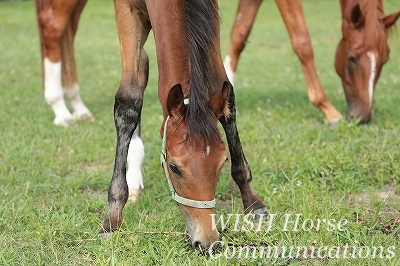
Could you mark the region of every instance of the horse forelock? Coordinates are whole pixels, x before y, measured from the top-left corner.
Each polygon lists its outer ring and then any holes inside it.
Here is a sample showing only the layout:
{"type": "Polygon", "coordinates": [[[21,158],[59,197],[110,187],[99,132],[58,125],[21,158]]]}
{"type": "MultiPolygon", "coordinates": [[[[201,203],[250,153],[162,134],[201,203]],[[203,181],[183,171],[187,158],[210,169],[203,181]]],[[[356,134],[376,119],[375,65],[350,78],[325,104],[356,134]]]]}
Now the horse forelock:
{"type": "Polygon", "coordinates": [[[387,32],[384,26],[381,22],[381,20],[384,16],[384,13],[382,0],[359,0],[360,7],[365,17],[365,25],[362,30],[364,35],[363,42],[365,46],[365,51],[369,51],[375,49],[377,49],[379,53],[383,52],[386,47],[386,36],[387,32]]]}
{"type": "Polygon", "coordinates": [[[221,140],[214,113],[210,109],[208,104],[209,98],[209,91],[211,90],[210,79],[213,75],[210,75],[212,70],[210,57],[217,54],[215,50],[219,48],[215,46],[215,42],[219,39],[219,21],[218,6],[216,1],[202,0],[188,0],[186,3],[186,9],[187,27],[186,32],[190,54],[190,76],[189,103],[186,114],[187,130],[187,140],[190,139],[196,142],[201,140],[207,145],[213,146],[221,140]]]}

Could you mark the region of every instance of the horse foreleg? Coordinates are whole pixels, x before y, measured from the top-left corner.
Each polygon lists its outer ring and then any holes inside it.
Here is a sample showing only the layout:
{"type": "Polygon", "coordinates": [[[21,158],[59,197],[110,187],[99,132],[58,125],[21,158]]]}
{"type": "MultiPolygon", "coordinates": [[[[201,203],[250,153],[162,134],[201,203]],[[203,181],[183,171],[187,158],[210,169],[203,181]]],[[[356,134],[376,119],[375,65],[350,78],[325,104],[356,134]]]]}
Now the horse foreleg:
{"type": "Polygon", "coordinates": [[[114,119],[117,135],[117,141],[113,175],[108,190],[108,203],[109,207],[107,216],[103,223],[103,228],[100,233],[107,233],[119,229],[122,223],[122,213],[129,196],[129,191],[126,176],[126,170],[128,151],[132,136],[139,122],[143,99],[143,96],[140,94],[128,96],[127,90],[133,90],[131,88],[121,85],[115,97],[114,114],[114,119]]]}
{"type": "Polygon", "coordinates": [[[240,55],[244,48],[253,25],[256,15],[261,3],[261,0],[240,0],[237,11],[234,23],[231,32],[231,40],[229,50],[227,55],[224,60],[224,64],[225,70],[229,79],[232,84],[234,84],[234,79],[237,66],[240,55]]]}
{"type": "Polygon", "coordinates": [[[301,63],[302,70],[304,75],[310,102],[323,113],[331,124],[336,123],[343,117],[330,102],[323,89],[318,76],[314,62],[312,45],[310,36],[304,16],[301,0],[276,0],[276,3],[279,9],[288,31],[292,46],[301,63]]]}
{"type": "Polygon", "coordinates": [[[264,204],[253,187],[252,182],[252,173],[243,151],[236,123],[236,109],[234,93],[232,89],[229,99],[230,117],[221,116],[220,120],[226,135],[231,158],[231,173],[233,178],[240,190],[244,207],[246,213],[252,213],[258,216],[267,215],[268,212],[264,204]]]}
{"type": "MultiPolygon", "coordinates": [[[[106,217],[103,222],[103,227],[99,233],[99,236],[107,236],[109,232],[120,228],[122,221],[122,217],[123,209],[129,197],[129,190],[126,173],[127,160],[129,150],[130,159],[135,157],[142,161],[143,154],[141,140],[138,146],[139,130],[137,127],[139,124],[143,101],[144,88],[146,84],[147,80],[142,77],[143,75],[140,69],[141,65],[141,54],[142,48],[150,30],[150,25],[147,29],[142,26],[149,23],[146,17],[137,14],[144,14],[131,7],[131,5],[120,1],[115,1],[115,11],[121,52],[122,68],[122,74],[120,86],[115,96],[114,115],[114,119],[117,136],[116,153],[113,174],[108,191],[108,212],[106,217]],[[133,135],[135,136],[133,141],[131,141],[133,135]]],[[[136,183],[139,187],[142,186],[141,181],[137,179],[136,183]]],[[[136,162],[136,166],[142,164],[136,162]]],[[[147,70],[143,69],[144,74],[147,70]]]]}

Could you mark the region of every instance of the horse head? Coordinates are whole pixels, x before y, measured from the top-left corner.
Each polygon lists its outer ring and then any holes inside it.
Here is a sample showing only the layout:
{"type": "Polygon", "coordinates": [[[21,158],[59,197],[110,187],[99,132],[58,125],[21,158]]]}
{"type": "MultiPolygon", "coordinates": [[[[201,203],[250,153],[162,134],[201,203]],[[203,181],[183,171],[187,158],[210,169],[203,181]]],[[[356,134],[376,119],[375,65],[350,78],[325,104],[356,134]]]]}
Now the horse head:
{"type": "Polygon", "coordinates": [[[384,64],[388,61],[390,50],[387,41],[389,29],[392,27],[400,15],[400,11],[389,15],[384,15],[381,1],[375,1],[367,0],[363,1],[357,0],[352,1],[346,0],[341,0],[342,16],[342,38],[337,48],[335,62],[335,67],[338,74],[341,77],[347,103],[347,117],[359,119],[361,124],[370,122],[372,115],[374,90],[384,64]]]}
{"type": "Polygon", "coordinates": [[[217,127],[219,117],[227,113],[227,103],[231,87],[224,83],[223,89],[212,96],[207,105],[211,120],[197,115],[197,123],[202,124],[202,127],[212,127],[210,136],[200,137],[195,134],[189,135],[191,125],[187,116],[188,110],[195,102],[187,103],[180,84],[176,84],[170,91],[167,100],[167,106],[168,114],[161,129],[161,134],[163,138],[163,148],[161,160],[173,197],[177,202],[185,220],[187,232],[194,248],[200,250],[208,249],[220,237],[217,229],[212,227],[211,215],[215,213],[215,196],[218,177],[227,157],[225,146],[217,127]]]}

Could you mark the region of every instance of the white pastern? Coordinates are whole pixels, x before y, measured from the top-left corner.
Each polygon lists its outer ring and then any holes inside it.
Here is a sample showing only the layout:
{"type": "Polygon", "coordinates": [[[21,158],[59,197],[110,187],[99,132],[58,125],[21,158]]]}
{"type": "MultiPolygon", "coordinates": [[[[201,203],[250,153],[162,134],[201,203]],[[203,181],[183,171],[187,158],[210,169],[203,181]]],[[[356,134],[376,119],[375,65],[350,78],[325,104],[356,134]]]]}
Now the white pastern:
{"type": "Polygon", "coordinates": [[[374,90],[374,82],[376,74],[376,60],[375,56],[373,52],[367,52],[368,58],[369,56],[371,66],[369,79],[368,83],[368,87],[369,101],[370,107],[372,107],[373,96],[374,90]]]}
{"type": "Polygon", "coordinates": [[[82,100],[80,96],[80,89],[78,84],[76,84],[70,88],[63,88],[64,93],[67,99],[69,100],[74,111],[73,115],[76,120],[84,119],[88,119],[92,121],[94,121],[94,117],[87,107],[85,105],[82,100]]]}
{"type": "Polygon", "coordinates": [[[232,70],[231,63],[231,59],[229,55],[227,55],[224,60],[224,67],[229,80],[230,81],[232,85],[234,85],[234,81],[235,75],[234,71],[232,70]]]}
{"type": "Polygon", "coordinates": [[[44,58],[44,96],[46,101],[51,107],[55,115],[54,124],[58,125],[67,126],[72,123],[74,120],[72,115],[66,106],[65,102],[62,88],[61,73],[61,62],[52,63],[48,58],[44,58]]]}
{"type": "Polygon", "coordinates": [[[144,188],[143,182],[143,178],[142,174],[141,169],[145,154],[143,142],[139,136],[133,135],[129,145],[127,160],[128,168],[126,178],[129,190],[129,196],[131,200],[135,201],[138,197],[140,193],[140,190],[144,188]]]}

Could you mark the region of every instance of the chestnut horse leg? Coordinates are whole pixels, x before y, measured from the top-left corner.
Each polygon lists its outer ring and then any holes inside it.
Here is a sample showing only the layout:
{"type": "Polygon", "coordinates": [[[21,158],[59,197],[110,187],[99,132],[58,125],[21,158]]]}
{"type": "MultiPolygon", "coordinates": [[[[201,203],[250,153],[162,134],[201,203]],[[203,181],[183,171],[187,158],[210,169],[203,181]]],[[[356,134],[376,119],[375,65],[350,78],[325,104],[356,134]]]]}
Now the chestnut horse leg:
{"type": "Polygon", "coordinates": [[[89,110],[85,105],[82,100],[80,96],[80,88],[78,80],[75,60],[74,49],[74,41],[77,30],[78,25],[80,16],[85,5],[88,0],[80,0],[77,4],[70,17],[69,23],[67,24],[65,33],[64,34],[64,39],[62,42],[62,84],[64,95],[70,103],[73,110],[73,116],[74,120],[88,119],[94,122],[94,117],[89,110]]]}
{"type": "Polygon", "coordinates": [[[253,213],[257,217],[261,218],[269,214],[264,204],[253,187],[251,170],[245,157],[242,147],[236,123],[236,105],[234,92],[232,88],[229,98],[230,117],[221,116],[220,120],[225,132],[230,153],[231,159],[231,173],[234,180],[240,189],[243,205],[244,205],[245,213],[253,213]]]}
{"type": "MultiPolygon", "coordinates": [[[[310,38],[307,26],[304,17],[301,0],[275,0],[280,11],[288,31],[291,41],[293,49],[299,58],[301,64],[307,87],[308,95],[310,102],[322,112],[327,118],[330,124],[338,122],[342,117],[341,115],[330,102],[321,86],[315,67],[313,57],[313,52],[310,38]]],[[[258,10],[262,0],[240,0],[234,24],[231,33],[231,42],[228,54],[224,61],[224,66],[231,83],[233,84],[240,54],[244,48],[258,10]]]]}
{"type": "MultiPolygon", "coordinates": [[[[142,60],[148,56],[141,56],[142,49],[150,30],[150,25],[146,17],[141,10],[131,6],[128,1],[114,1],[118,34],[119,38],[122,64],[122,73],[120,85],[115,96],[114,115],[114,119],[117,135],[116,151],[113,175],[108,190],[108,213],[103,222],[103,227],[98,235],[107,237],[109,232],[120,228],[122,221],[122,213],[129,196],[129,189],[126,174],[126,170],[128,151],[129,150],[130,159],[136,157],[142,160],[143,154],[141,148],[143,144],[136,138],[139,138],[139,125],[143,101],[144,88],[147,82],[146,67],[139,69],[143,66],[148,66],[142,60]],[[133,134],[135,139],[131,142],[133,134]]],[[[135,183],[140,186],[140,179],[135,183]]],[[[135,167],[130,162],[130,167],[135,167]]]]}
{"type": "Polygon", "coordinates": [[[91,120],[93,117],[80,99],[79,94],[79,88],[77,79],[75,61],[73,51],[73,41],[77,26],[80,14],[87,0],[78,0],[70,1],[56,0],[52,1],[44,0],[35,0],[37,12],[43,63],[44,89],[44,94],[46,102],[50,105],[55,115],[54,124],[58,125],[67,126],[74,122],[75,118],[70,112],[67,107],[64,100],[64,92],[71,101],[71,104],[75,110],[75,112],[79,117],[84,116],[89,117],[91,120]]]}
{"type": "Polygon", "coordinates": [[[341,115],[330,102],[325,93],[319,80],[316,70],[313,57],[313,51],[309,33],[304,16],[301,0],[275,0],[286,26],[291,40],[292,48],[300,60],[307,87],[308,95],[310,102],[323,113],[331,124],[337,123],[342,117],[341,115]]]}
{"type": "Polygon", "coordinates": [[[231,32],[231,41],[228,53],[224,60],[224,66],[229,80],[234,86],[234,79],[238,63],[239,57],[245,46],[248,37],[252,28],[256,15],[261,3],[261,0],[240,0],[237,11],[235,20],[231,32]]]}

